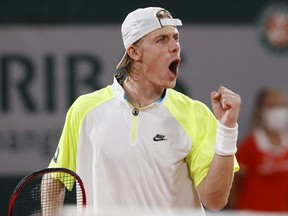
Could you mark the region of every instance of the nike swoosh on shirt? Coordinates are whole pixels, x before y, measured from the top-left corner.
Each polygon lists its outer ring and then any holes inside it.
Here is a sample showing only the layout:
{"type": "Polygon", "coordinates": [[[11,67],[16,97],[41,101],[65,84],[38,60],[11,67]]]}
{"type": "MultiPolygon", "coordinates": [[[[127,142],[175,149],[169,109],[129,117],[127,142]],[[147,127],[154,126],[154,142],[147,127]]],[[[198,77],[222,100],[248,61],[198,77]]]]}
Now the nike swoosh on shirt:
{"type": "Polygon", "coordinates": [[[165,135],[163,135],[157,134],[154,138],[153,136],[153,141],[157,141],[155,142],[160,141],[167,140],[166,138],[165,140],[165,135]]]}

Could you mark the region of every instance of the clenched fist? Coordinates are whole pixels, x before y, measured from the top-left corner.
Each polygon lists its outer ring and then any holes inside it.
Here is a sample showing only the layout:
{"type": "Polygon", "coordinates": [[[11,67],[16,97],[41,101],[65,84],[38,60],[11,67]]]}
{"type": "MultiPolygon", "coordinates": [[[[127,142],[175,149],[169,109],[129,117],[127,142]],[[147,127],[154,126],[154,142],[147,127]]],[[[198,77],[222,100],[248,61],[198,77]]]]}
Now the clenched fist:
{"type": "Polygon", "coordinates": [[[240,110],[241,102],[241,98],[239,94],[235,93],[227,88],[222,86],[221,85],[217,91],[215,91],[211,92],[211,101],[212,107],[214,114],[218,120],[220,122],[227,127],[235,127],[237,124],[237,122],[240,110]]]}

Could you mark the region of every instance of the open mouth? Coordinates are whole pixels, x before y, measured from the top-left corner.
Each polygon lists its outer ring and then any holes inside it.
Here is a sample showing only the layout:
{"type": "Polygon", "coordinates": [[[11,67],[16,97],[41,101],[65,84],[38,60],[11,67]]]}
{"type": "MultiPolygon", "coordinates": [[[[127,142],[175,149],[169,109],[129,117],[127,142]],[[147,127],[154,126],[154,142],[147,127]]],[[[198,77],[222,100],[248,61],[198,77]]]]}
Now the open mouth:
{"type": "Polygon", "coordinates": [[[178,59],[174,60],[169,66],[169,69],[171,76],[176,77],[177,77],[178,71],[178,67],[180,63],[180,59],[178,59]]]}

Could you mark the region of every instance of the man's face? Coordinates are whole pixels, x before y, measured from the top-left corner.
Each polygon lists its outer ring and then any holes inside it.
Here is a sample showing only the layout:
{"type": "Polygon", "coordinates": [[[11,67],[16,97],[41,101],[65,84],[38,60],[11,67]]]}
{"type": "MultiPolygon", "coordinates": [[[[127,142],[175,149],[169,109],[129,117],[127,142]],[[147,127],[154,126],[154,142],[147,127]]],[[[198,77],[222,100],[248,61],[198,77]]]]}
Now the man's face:
{"type": "Polygon", "coordinates": [[[180,61],[180,54],[179,33],[177,29],[173,26],[166,26],[150,33],[143,38],[140,47],[142,56],[140,62],[143,67],[141,70],[143,73],[142,81],[144,79],[155,87],[166,88],[173,88],[176,84],[176,80],[178,76],[178,72],[180,61]]]}

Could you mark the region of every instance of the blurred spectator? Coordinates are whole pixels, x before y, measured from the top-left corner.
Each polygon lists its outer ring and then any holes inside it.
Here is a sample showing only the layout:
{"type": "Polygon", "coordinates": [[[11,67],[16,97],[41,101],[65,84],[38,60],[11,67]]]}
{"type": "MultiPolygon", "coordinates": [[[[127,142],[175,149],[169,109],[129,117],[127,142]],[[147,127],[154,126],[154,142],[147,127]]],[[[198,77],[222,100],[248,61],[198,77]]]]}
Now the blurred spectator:
{"type": "Polygon", "coordinates": [[[235,209],[262,211],[271,211],[275,212],[284,211],[288,211],[288,138],[287,131],[288,117],[287,100],[284,93],[280,90],[276,89],[263,88],[258,93],[256,98],[254,110],[252,118],[252,127],[249,134],[238,147],[237,158],[240,165],[240,171],[236,174],[229,200],[229,207],[235,209]]]}

